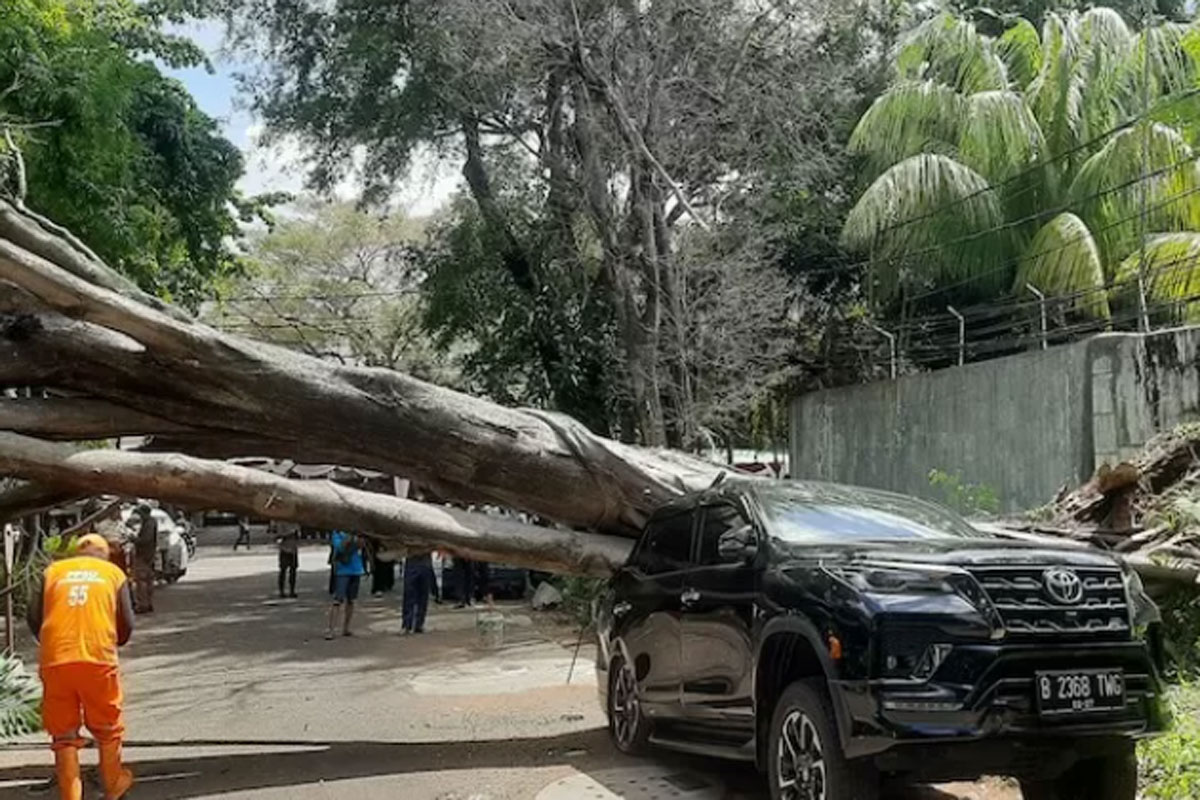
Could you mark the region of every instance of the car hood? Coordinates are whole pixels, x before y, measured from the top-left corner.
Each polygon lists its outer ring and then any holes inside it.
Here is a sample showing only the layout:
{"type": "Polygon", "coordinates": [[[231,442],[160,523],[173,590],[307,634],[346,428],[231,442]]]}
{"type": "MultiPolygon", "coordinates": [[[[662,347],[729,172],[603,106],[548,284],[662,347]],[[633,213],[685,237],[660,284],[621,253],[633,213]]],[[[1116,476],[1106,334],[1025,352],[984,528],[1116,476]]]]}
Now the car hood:
{"type": "Polygon", "coordinates": [[[812,545],[783,545],[779,548],[784,562],[873,563],[893,563],[952,567],[1015,566],[1026,565],[1037,566],[1056,565],[1082,567],[1112,567],[1118,563],[1114,557],[1096,549],[1067,545],[1057,546],[1000,539],[977,539],[948,538],[944,539],[900,540],[812,545]]]}

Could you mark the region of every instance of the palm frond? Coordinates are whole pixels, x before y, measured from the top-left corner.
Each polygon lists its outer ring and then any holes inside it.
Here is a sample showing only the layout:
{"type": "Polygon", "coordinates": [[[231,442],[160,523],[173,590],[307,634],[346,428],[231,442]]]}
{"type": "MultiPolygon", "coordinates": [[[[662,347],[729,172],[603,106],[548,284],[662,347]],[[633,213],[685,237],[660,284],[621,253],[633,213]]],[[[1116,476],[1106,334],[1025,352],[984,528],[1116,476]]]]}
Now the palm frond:
{"type": "Polygon", "coordinates": [[[33,732],[41,729],[41,684],[36,676],[26,671],[20,660],[14,656],[0,655],[0,742],[33,732]]]}
{"type": "Polygon", "coordinates": [[[1120,57],[1125,57],[1132,50],[1134,43],[1134,34],[1124,20],[1120,13],[1110,7],[1096,6],[1077,16],[1077,24],[1083,41],[1088,47],[1108,51],[1120,57]]]}
{"type": "Polygon", "coordinates": [[[848,250],[871,253],[873,278],[882,300],[893,298],[904,283],[940,285],[965,281],[967,295],[988,296],[1009,286],[1013,270],[1005,268],[1011,249],[1011,236],[1003,226],[1004,216],[1001,201],[982,175],[947,156],[921,153],[892,166],[871,184],[850,212],[843,228],[842,243],[848,250]]]}
{"type": "Polygon", "coordinates": [[[1138,247],[1142,230],[1142,188],[1145,187],[1146,231],[1171,232],[1200,229],[1200,173],[1192,149],[1178,132],[1165,125],[1147,122],[1124,130],[1114,135],[1082,165],[1069,190],[1074,209],[1094,233],[1106,268],[1110,270],[1138,247]]]}
{"type": "Polygon", "coordinates": [[[1196,56],[1196,33],[1186,26],[1175,23],[1163,23],[1143,30],[1136,38],[1136,45],[1130,50],[1129,59],[1133,62],[1129,71],[1129,80],[1137,85],[1133,90],[1140,93],[1144,70],[1149,83],[1149,91],[1152,98],[1175,94],[1192,89],[1200,78],[1200,61],[1196,56]]]}
{"type": "Polygon", "coordinates": [[[1147,240],[1144,269],[1141,252],[1135,252],[1123,261],[1118,268],[1113,297],[1124,305],[1136,307],[1137,299],[1136,290],[1139,271],[1145,276],[1147,301],[1155,310],[1155,314],[1175,322],[1200,323],[1200,232],[1177,232],[1155,235],[1147,240]]]}
{"type": "Polygon", "coordinates": [[[1083,80],[1082,109],[1083,123],[1080,136],[1086,141],[1101,135],[1135,114],[1139,110],[1133,105],[1139,96],[1130,94],[1130,71],[1133,64],[1132,55],[1136,38],[1117,11],[1105,7],[1096,7],[1080,15],[1073,14],[1068,18],[1077,30],[1080,43],[1077,71],[1083,80]]]}
{"type": "Polygon", "coordinates": [[[959,138],[959,123],[965,104],[965,99],[950,87],[926,81],[922,82],[905,82],[894,85],[876,99],[858,122],[850,138],[849,146],[851,153],[867,155],[869,175],[874,176],[905,158],[923,152],[953,148],[959,138]]]}
{"type": "Polygon", "coordinates": [[[1023,90],[1028,87],[1040,71],[1043,57],[1040,37],[1036,28],[1026,19],[1021,17],[1001,35],[997,42],[997,52],[1005,63],[1009,78],[1015,88],[1023,90]]]}
{"type": "Polygon", "coordinates": [[[1014,287],[1014,292],[1023,292],[1027,283],[1050,295],[1066,295],[1078,293],[1072,304],[1075,309],[1094,317],[1108,319],[1111,315],[1107,294],[1103,291],[1106,280],[1098,248],[1086,224],[1072,213],[1062,213],[1052,219],[1037,232],[1020,262],[1014,287]]]}
{"type": "Polygon", "coordinates": [[[993,183],[1001,182],[1047,156],[1047,147],[1041,128],[1021,95],[1010,91],[991,91],[973,94],[968,98],[966,116],[959,144],[959,160],[993,183]]]}
{"type": "Polygon", "coordinates": [[[1066,18],[1052,12],[1046,14],[1042,36],[1043,55],[1041,69],[1027,90],[1028,101],[1041,127],[1052,155],[1056,157],[1071,151],[1082,141],[1084,125],[1083,79],[1077,68],[1081,48],[1078,33],[1066,18]]]}
{"type": "Polygon", "coordinates": [[[895,59],[896,74],[903,81],[933,81],[950,87],[963,94],[1007,88],[1008,82],[1005,64],[996,51],[991,40],[977,32],[974,25],[950,13],[942,12],[913,29],[900,40],[895,59]]]}

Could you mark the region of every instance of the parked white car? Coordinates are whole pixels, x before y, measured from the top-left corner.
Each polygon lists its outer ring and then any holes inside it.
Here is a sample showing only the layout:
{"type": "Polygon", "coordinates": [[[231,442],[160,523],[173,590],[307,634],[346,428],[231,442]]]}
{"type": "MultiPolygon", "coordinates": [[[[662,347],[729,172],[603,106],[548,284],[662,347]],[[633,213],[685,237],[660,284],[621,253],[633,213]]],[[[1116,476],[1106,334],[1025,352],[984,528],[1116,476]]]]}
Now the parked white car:
{"type": "MultiPolygon", "coordinates": [[[[151,508],[151,515],[158,525],[155,565],[156,577],[169,583],[173,583],[186,574],[189,561],[189,555],[186,543],[178,524],[164,511],[158,508],[151,508]],[[161,555],[166,550],[165,564],[161,555]]],[[[123,511],[122,521],[129,530],[131,537],[136,537],[140,522],[140,518],[136,511],[136,506],[123,511]]]]}

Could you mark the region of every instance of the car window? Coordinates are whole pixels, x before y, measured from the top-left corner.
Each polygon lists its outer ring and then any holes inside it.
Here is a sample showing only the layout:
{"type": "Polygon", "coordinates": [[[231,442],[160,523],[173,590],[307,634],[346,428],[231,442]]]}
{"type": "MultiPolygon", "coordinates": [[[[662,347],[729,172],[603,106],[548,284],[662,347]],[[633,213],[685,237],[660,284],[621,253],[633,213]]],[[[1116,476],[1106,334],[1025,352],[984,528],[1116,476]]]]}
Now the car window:
{"type": "Polygon", "coordinates": [[[802,544],[905,539],[996,538],[975,528],[948,510],[923,500],[874,490],[843,486],[799,483],[790,485],[782,483],[755,489],[763,509],[768,533],[784,543],[802,544]]]}
{"type": "Polygon", "coordinates": [[[691,542],[693,512],[684,512],[671,516],[649,522],[635,563],[645,574],[657,574],[686,569],[689,565],[691,542]]]}
{"type": "Polygon", "coordinates": [[[700,537],[699,565],[704,566],[726,563],[719,557],[718,546],[720,536],[728,531],[746,524],[746,520],[737,508],[727,503],[704,507],[700,537]]]}

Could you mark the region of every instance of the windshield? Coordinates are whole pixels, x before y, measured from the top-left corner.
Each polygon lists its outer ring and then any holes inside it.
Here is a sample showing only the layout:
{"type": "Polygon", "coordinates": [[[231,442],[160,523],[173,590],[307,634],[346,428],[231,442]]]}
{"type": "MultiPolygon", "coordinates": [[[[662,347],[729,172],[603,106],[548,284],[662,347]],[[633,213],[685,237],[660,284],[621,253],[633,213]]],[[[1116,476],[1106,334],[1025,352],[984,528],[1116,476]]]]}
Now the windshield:
{"type": "Polygon", "coordinates": [[[756,490],[763,509],[769,534],[786,542],[802,544],[863,541],[995,537],[977,530],[955,514],[931,503],[891,493],[842,486],[798,483],[781,483],[756,490]]]}

